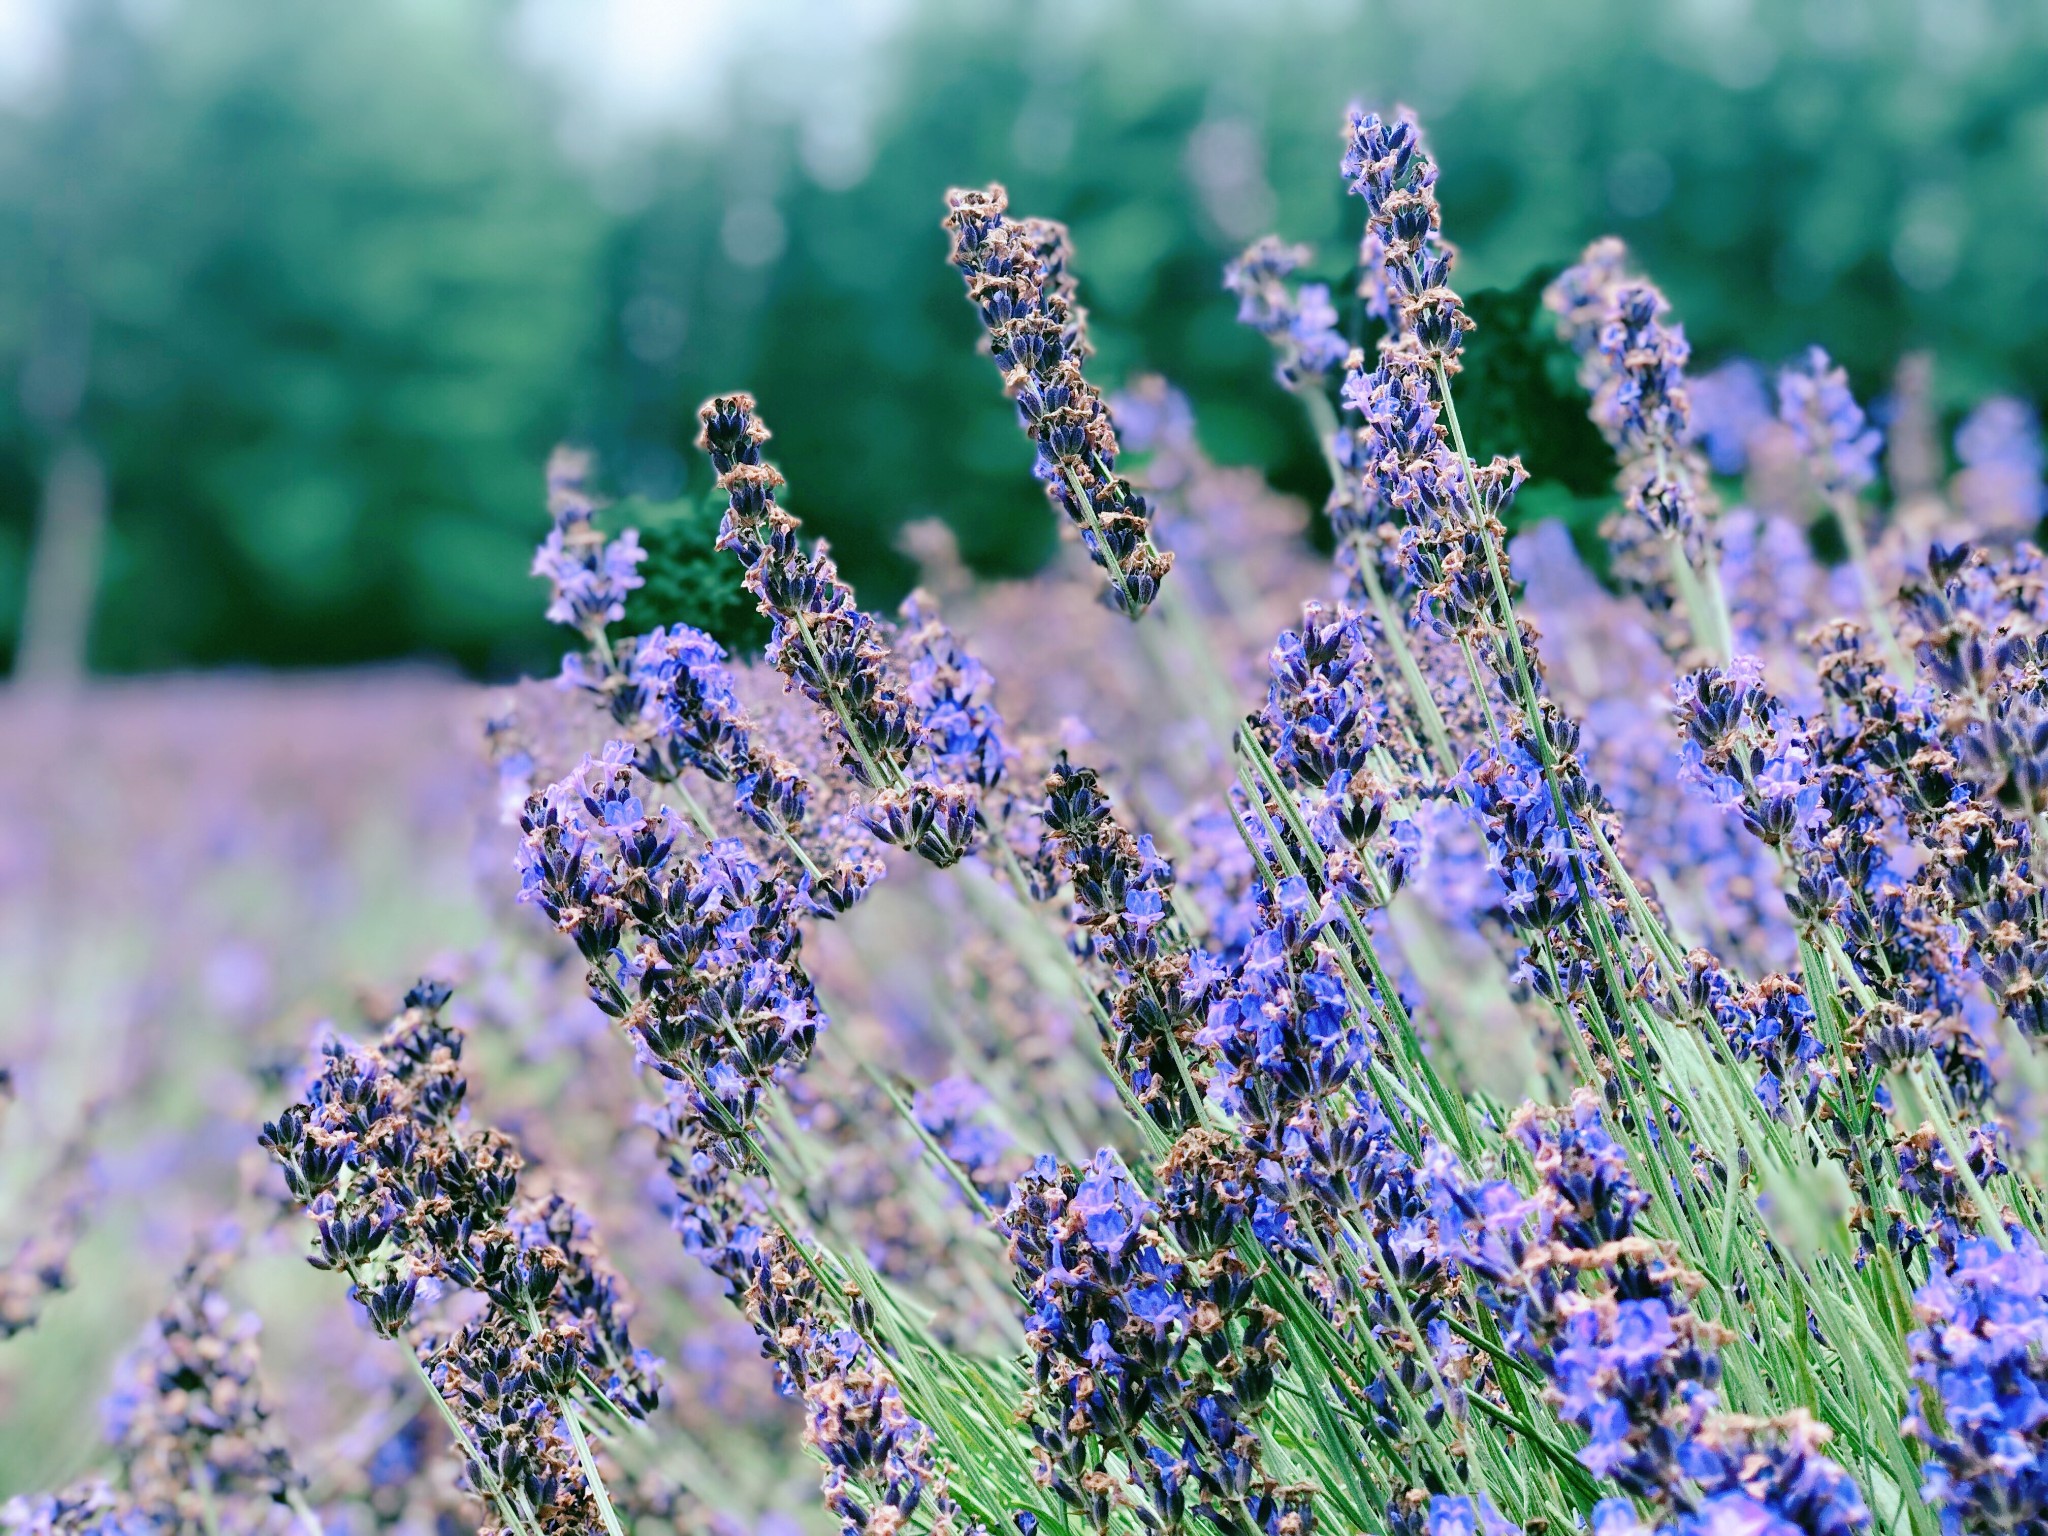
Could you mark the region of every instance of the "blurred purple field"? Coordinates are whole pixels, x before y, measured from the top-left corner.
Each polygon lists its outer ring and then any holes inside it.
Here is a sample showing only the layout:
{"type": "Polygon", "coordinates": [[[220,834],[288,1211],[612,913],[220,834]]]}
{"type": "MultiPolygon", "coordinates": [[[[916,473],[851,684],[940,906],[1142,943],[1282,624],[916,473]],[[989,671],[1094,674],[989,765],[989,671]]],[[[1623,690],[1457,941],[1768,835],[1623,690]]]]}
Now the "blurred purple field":
{"type": "MultiPolygon", "coordinates": [[[[359,1334],[341,1294],[304,1268],[296,1229],[270,1230],[277,1208],[248,1198],[267,1174],[253,1135],[303,1073],[310,1040],[331,1026],[360,1034],[391,1014],[411,977],[428,973],[464,984],[454,1016],[478,1033],[478,1099],[523,1139],[530,1166],[564,1178],[596,1209],[639,1206],[652,1158],[613,1160],[591,1105],[634,1092],[615,1053],[586,1050],[606,1026],[546,944],[546,928],[511,907],[514,828],[482,749],[482,723],[496,700],[478,686],[421,668],[356,673],[180,677],[0,694],[0,778],[12,829],[0,852],[0,1056],[14,1093],[0,1124],[0,1246],[65,1266],[66,1288],[44,1297],[18,1255],[0,1300],[42,1313],[0,1362],[0,1489],[43,1488],[97,1461],[109,1375],[200,1236],[238,1218],[250,1256],[236,1285],[263,1322],[264,1377],[288,1439],[325,1450],[306,1470],[322,1500],[373,1495],[378,1463],[426,1436],[421,1406],[359,1334]]],[[[762,1467],[732,1466],[730,1505],[803,1504],[777,1485],[794,1450],[787,1416],[758,1372],[726,1373],[722,1361],[752,1355],[747,1332],[659,1224],[620,1221],[618,1241],[653,1300],[641,1328],[691,1373],[695,1392],[669,1395],[678,1424],[757,1425],[762,1467]]],[[[553,689],[531,690],[533,713],[556,707],[553,689]]]]}
{"type": "Polygon", "coordinates": [[[153,1307],[196,1227],[232,1205],[263,1109],[301,1056],[316,1017],[367,1018],[391,1005],[391,982],[464,952],[485,930],[482,894],[473,877],[488,805],[471,732],[481,703],[475,688],[425,671],[382,670],[358,675],[179,677],[0,695],[0,786],[10,813],[0,861],[0,1052],[14,1079],[5,1125],[6,1242],[25,1240],[70,1208],[89,1235],[49,1333],[8,1354],[0,1411],[10,1428],[0,1478],[15,1482],[90,1454],[94,1402],[113,1356],[153,1307]]]}

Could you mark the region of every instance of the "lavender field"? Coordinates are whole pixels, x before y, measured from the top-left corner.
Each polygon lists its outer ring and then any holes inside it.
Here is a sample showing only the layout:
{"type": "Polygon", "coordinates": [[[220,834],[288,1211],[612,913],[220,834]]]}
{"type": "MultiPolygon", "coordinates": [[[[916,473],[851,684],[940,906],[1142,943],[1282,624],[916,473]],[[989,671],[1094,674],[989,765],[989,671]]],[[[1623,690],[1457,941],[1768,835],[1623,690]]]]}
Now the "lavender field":
{"type": "Polygon", "coordinates": [[[773,415],[734,379],[695,419],[720,512],[714,565],[767,625],[759,655],[685,623],[626,622],[666,557],[605,494],[605,464],[573,443],[533,466],[533,595],[566,647],[559,674],[493,689],[422,671],[14,687],[0,706],[11,832],[0,848],[6,1269],[0,1272],[0,1528],[10,1532],[757,1532],[1462,1536],[1988,1536],[2048,1530],[2047,899],[2033,844],[2048,833],[2048,598],[2043,437],[2027,401],[1991,393],[1945,420],[1925,354],[1901,355],[1876,400],[1820,349],[1696,368],[1680,314],[1620,239],[1597,240],[1542,285],[1532,322],[1613,465],[1597,519],[1538,516],[1521,456],[1474,451],[1478,337],[1424,124],[1391,104],[1334,122],[1327,171],[1348,212],[1340,251],[1260,238],[1217,275],[1324,461],[1316,506],[1206,451],[1189,398],[1156,374],[1113,377],[1090,344],[1088,246],[992,184],[932,197],[994,390],[1007,395],[1063,554],[1028,580],[977,577],[947,524],[915,520],[898,541],[919,585],[892,613],[864,606],[778,465],[773,415]]]}

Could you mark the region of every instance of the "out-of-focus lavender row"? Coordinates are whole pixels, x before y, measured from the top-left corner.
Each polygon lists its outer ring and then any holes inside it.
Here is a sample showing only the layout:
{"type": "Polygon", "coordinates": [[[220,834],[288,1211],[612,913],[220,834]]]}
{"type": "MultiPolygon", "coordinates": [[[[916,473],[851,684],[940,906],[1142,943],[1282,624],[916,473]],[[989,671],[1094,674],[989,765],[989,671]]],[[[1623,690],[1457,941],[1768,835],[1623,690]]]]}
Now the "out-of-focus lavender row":
{"type": "MultiPolygon", "coordinates": [[[[384,1362],[365,1358],[341,1300],[302,1272],[292,1231],[266,1231],[251,1127],[273,1113],[324,1019],[352,1030],[393,1010],[405,977],[427,972],[467,983],[454,1015],[480,1034],[493,1115],[519,1128],[539,1167],[591,1166],[605,1177],[592,1196],[637,1211],[655,1153],[615,1165],[575,1116],[544,1115],[542,1106],[595,1099],[630,1086],[575,1063],[603,1025],[522,922],[504,922],[512,842],[479,733],[496,700],[482,689],[434,673],[387,670],[358,674],[174,679],[0,696],[0,782],[11,824],[0,858],[0,1048],[11,1094],[0,1114],[0,1247],[10,1259],[0,1316],[13,1340],[0,1360],[0,1489],[41,1489],[100,1459],[100,1408],[114,1360],[162,1305],[190,1251],[233,1208],[249,1226],[231,1288],[264,1319],[265,1382],[285,1441],[323,1451],[306,1469],[311,1495],[388,1505],[440,1433],[384,1362]]],[[[695,1383],[686,1412],[757,1422],[771,1461],[787,1452],[789,1429],[765,1384],[714,1367],[735,1345],[733,1326],[661,1233],[635,1270],[661,1302],[653,1336],[695,1383]]]]}

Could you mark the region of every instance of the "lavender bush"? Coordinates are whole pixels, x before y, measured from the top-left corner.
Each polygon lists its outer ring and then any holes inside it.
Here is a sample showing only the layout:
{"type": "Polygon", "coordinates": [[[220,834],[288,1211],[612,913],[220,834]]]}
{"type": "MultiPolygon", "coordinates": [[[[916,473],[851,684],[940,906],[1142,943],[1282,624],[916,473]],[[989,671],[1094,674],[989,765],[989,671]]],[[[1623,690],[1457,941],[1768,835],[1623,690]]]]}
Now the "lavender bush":
{"type": "MultiPolygon", "coordinates": [[[[246,1207],[269,1244],[303,1243],[353,1314],[376,1432],[295,1446],[271,1409],[218,1245],[189,1266],[122,1377],[100,1474],[5,1507],[9,1531],[484,1530],[529,1536],[715,1529],[761,1520],[793,1455],[819,1465],[824,1519],[851,1533],[1096,1533],[1803,1536],[2048,1530],[2041,1037],[2048,1034],[2048,906],[2031,864],[2048,815],[2048,568],[2027,540],[2043,513],[2038,424],[2010,400],[1971,413],[1944,486],[1919,365],[1903,366],[1884,434],[1824,352],[1693,381],[1681,322],[1617,241],[1599,241],[1544,296],[1617,463],[1600,583],[1548,526],[1508,539],[1522,464],[1470,454],[1457,410],[1467,316],[1425,139],[1412,116],[1351,113],[1340,171],[1362,206],[1357,260],[1342,285],[1304,280],[1313,252],[1262,239],[1225,277],[1327,451],[1334,561],[1308,558],[1296,508],[1201,453],[1185,402],[1155,378],[1108,397],[1092,375],[1077,256],[1058,225],[1011,215],[1001,187],[947,197],[951,251],[1047,492],[1097,574],[977,589],[936,529],[917,540],[926,583],[892,619],[863,610],[773,463],[761,408],[739,392],[704,404],[699,441],[727,506],[719,543],[772,630],[758,663],[685,626],[621,633],[642,551],[604,520],[585,457],[557,455],[536,571],[573,642],[555,686],[522,689],[490,721],[507,938],[468,969],[500,1002],[463,1019],[441,980],[416,985],[370,1043],[329,1030],[264,1125],[246,1207]],[[585,1004],[503,984],[537,955],[585,1004]],[[750,1381],[787,1401],[786,1417],[739,1406],[750,1381]]],[[[27,1328],[58,1266],[31,1240],[4,1291],[8,1327],[27,1328]]]]}

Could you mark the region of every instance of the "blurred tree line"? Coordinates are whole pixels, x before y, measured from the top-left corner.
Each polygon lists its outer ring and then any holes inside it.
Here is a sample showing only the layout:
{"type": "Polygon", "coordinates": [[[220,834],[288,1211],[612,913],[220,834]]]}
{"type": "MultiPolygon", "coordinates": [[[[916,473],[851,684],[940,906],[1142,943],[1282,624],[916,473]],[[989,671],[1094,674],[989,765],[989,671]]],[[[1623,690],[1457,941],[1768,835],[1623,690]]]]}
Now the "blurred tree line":
{"type": "MultiPolygon", "coordinates": [[[[907,519],[945,516],[977,569],[1020,573],[1046,558],[1056,535],[937,229],[947,186],[1003,179],[1017,209],[1069,221],[1105,378],[1156,368],[1194,396],[1208,448],[1319,499],[1314,448],[1218,283],[1221,262],[1267,228],[1316,243],[1327,276],[1350,266],[1356,221],[1335,171],[1338,116],[1349,98],[1415,105],[1443,162],[1448,230],[1497,315],[1522,324],[1532,274],[1614,230],[1670,293],[1701,357],[1780,357],[1815,339],[1874,391],[1904,348],[1933,347],[1949,405],[1992,388],[2048,393],[2048,10],[2027,0],[1699,0],[1662,8],[1609,0],[1530,5],[1323,0],[1246,5],[926,3],[893,45],[888,96],[845,135],[768,51],[735,57],[717,127],[571,156],[560,131],[575,88],[510,49],[511,7],[480,0],[358,0],[349,6],[72,1],[63,58],[41,91],[0,111],[0,508],[0,662],[84,636],[93,667],[119,671],[227,663],[333,664],[428,653],[488,674],[548,663],[527,556],[542,522],[539,465],[563,436],[597,448],[609,483],[679,544],[702,538],[708,474],[689,446],[701,397],[741,386],[760,397],[797,508],[877,603],[909,579],[891,534],[907,519]]],[[[1599,487],[1549,400],[1497,419],[1582,495],[1599,487]]],[[[716,600],[686,577],[671,596],[685,607],[716,600]]]]}

